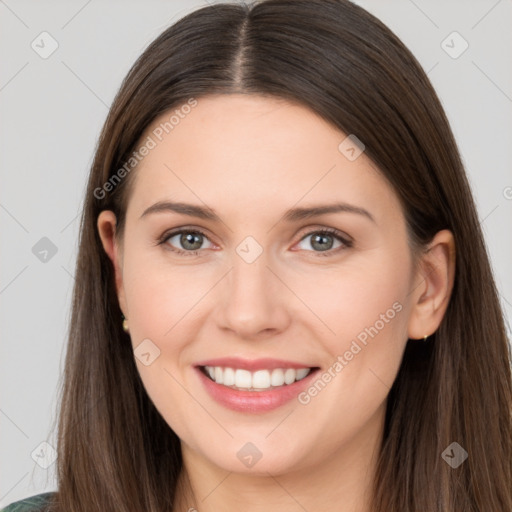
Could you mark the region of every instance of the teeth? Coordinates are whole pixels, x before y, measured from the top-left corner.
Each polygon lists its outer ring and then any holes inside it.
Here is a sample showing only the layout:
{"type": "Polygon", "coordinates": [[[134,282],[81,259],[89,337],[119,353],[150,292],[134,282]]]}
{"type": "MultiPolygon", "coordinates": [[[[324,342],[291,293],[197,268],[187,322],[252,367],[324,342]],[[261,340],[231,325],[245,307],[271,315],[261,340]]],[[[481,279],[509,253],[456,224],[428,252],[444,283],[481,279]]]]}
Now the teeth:
{"type": "Polygon", "coordinates": [[[217,383],[230,387],[253,391],[260,390],[264,390],[291,384],[304,378],[310,373],[311,368],[291,369],[260,370],[253,372],[241,369],[205,366],[206,373],[217,383]]]}
{"type": "Polygon", "coordinates": [[[235,384],[235,371],[231,368],[225,368],[223,374],[223,379],[222,383],[227,386],[231,386],[235,384]]]}
{"type": "Polygon", "coordinates": [[[296,370],[296,380],[301,380],[305,377],[310,373],[310,368],[302,368],[304,369],[300,369],[296,370]]]}
{"type": "Polygon", "coordinates": [[[252,387],[252,377],[251,372],[241,369],[237,369],[235,372],[235,386],[237,387],[244,388],[248,388],[252,387]]]}
{"type": "Polygon", "coordinates": [[[284,374],[284,380],[287,385],[292,383],[295,381],[296,371],[297,370],[291,369],[286,369],[285,373],[284,374]]]}
{"type": "Polygon", "coordinates": [[[271,385],[277,387],[277,386],[281,386],[283,385],[285,381],[284,376],[284,371],[280,369],[277,369],[272,372],[271,377],[271,385]]]}

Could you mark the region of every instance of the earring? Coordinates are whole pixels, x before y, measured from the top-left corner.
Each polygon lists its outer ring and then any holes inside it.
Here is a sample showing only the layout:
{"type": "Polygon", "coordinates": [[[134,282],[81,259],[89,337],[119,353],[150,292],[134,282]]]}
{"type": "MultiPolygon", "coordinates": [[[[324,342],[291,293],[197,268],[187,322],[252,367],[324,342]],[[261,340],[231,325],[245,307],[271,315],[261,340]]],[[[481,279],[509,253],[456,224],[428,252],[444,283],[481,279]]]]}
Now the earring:
{"type": "Polygon", "coordinates": [[[128,333],[129,331],[128,323],[126,318],[125,318],[123,314],[123,318],[122,327],[124,331],[124,332],[128,333]]]}
{"type": "Polygon", "coordinates": [[[423,342],[426,342],[428,337],[428,335],[425,335],[423,339],[423,342]]]}

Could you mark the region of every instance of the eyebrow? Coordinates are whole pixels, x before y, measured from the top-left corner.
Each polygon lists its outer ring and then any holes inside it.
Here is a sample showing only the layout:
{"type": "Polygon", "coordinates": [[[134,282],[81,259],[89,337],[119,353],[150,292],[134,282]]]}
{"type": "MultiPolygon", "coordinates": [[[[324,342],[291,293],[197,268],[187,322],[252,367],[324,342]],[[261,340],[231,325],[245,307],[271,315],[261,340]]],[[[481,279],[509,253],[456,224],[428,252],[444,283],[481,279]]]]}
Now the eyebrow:
{"type": "MultiPolygon", "coordinates": [[[[376,223],[375,219],[370,212],[361,207],[345,203],[336,203],[332,204],[322,205],[289,209],[282,217],[285,222],[295,222],[326,214],[343,212],[361,215],[376,223]]],[[[210,208],[181,202],[160,201],[145,209],[140,218],[142,218],[150,214],[166,212],[173,212],[206,220],[220,222],[221,220],[214,210],[210,208]]]]}

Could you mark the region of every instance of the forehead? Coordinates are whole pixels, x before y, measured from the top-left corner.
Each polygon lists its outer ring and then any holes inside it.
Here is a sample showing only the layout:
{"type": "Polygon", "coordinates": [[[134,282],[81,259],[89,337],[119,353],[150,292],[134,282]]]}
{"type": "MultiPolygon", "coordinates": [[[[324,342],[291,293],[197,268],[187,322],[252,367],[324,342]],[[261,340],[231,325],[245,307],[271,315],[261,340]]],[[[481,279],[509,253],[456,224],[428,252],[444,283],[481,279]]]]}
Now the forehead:
{"type": "Polygon", "coordinates": [[[304,106],[279,99],[254,95],[237,94],[200,97],[194,107],[181,109],[177,106],[159,117],[147,128],[141,140],[152,147],[136,168],[137,177],[128,209],[140,213],[152,203],[162,200],[176,200],[203,203],[217,210],[272,216],[297,204],[343,201],[370,205],[377,216],[386,210],[398,208],[398,200],[391,187],[364,152],[356,160],[347,158],[342,150],[347,146],[347,135],[304,106]]]}

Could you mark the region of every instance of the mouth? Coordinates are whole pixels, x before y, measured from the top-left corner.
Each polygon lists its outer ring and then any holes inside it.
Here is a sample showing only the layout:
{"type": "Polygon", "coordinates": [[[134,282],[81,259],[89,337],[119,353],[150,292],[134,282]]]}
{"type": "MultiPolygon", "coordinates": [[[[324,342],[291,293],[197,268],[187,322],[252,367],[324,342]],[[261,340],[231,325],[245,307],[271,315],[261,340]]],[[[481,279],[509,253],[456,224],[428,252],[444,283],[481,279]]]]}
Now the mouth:
{"type": "Polygon", "coordinates": [[[198,367],[203,374],[209,379],[217,384],[234,390],[254,392],[260,392],[278,389],[287,386],[304,379],[319,367],[287,368],[262,369],[252,372],[245,369],[228,367],[204,365],[198,367]]]}
{"type": "Polygon", "coordinates": [[[263,359],[252,361],[235,358],[225,358],[208,361],[204,361],[194,367],[208,395],[221,405],[237,412],[256,413],[261,413],[273,410],[296,398],[309,385],[320,370],[319,366],[308,366],[303,363],[297,363],[273,359],[263,359]]]}

